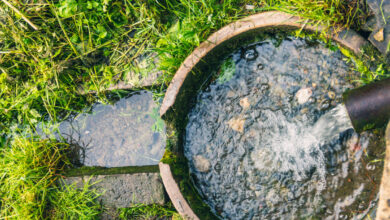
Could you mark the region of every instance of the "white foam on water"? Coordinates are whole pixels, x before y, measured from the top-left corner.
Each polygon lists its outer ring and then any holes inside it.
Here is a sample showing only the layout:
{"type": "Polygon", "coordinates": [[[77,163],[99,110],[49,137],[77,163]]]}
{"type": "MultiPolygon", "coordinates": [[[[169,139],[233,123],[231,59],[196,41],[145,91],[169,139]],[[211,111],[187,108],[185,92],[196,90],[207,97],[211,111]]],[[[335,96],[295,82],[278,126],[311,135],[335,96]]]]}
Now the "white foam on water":
{"type": "Polygon", "coordinates": [[[325,188],[326,168],[326,163],[324,153],[320,150],[321,145],[338,137],[340,133],[353,127],[352,126],[344,105],[340,105],[329,111],[317,120],[315,124],[311,126],[298,120],[288,120],[284,114],[280,111],[274,111],[266,110],[261,113],[265,116],[266,120],[258,122],[262,124],[263,131],[262,148],[252,153],[251,157],[255,164],[256,168],[260,170],[286,172],[293,172],[296,181],[302,181],[306,179],[311,170],[315,169],[319,176],[320,181],[317,189],[320,191],[325,188]]]}

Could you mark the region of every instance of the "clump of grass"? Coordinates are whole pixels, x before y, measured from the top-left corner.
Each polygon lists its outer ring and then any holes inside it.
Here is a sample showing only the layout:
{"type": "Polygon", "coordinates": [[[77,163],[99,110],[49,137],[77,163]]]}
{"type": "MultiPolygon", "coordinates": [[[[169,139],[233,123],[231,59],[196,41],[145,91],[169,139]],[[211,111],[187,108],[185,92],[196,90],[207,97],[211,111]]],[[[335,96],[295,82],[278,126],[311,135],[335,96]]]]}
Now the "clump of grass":
{"type": "Polygon", "coordinates": [[[13,142],[11,148],[1,148],[0,169],[1,178],[0,181],[1,204],[0,211],[2,217],[9,218],[13,217],[30,219],[39,216],[44,216],[48,193],[48,188],[55,183],[58,177],[56,174],[61,167],[61,160],[60,147],[58,144],[50,143],[47,141],[34,141],[24,138],[17,137],[13,142]]]}
{"type": "Polygon", "coordinates": [[[164,81],[169,82],[177,69],[184,60],[192,51],[196,47],[202,42],[206,40],[211,34],[223,26],[244,16],[250,14],[244,7],[249,1],[230,0],[226,1],[220,1],[216,0],[204,1],[181,0],[179,1],[170,1],[167,5],[167,10],[174,12],[174,21],[164,33],[159,35],[159,39],[153,49],[158,53],[160,61],[160,70],[162,70],[164,74],[164,81]]]}
{"type": "Polygon", "coordinates": [[[359,30],[362,25],[370,14],[364,2],[359,0],[313,0],[309,1],[303,0],[261,0],[257,3],[259,11],[273,10],[277,10],[298,16],[304,19],[310,19],[312,23],[310,24],[319,25],[323,25],[330,28],[331,26],[336,32],[343,28],[353,28],[359,30]]]}
{"type": "Polygon", "coordinates": [[[86,213],[92,215],[98,212],[97,208],[97,204],[94,200],[93,192],[89,192],[85,189],[79,193],[70,188],[64,189],[56,185],[64,166],[68,164],[63,152],[66,148],[65,144],[57,143],[46,140],[36,140],[32,137],[28,138],[24,137],[15,137],[10,146],[3,146],[0,155],[0,217],[7,219],[41,219],[53,215],[50,213],[53,209],[56,216],[76,216],[83,217],[86,213]],[[62,205],[67,205],[66,208],[62,205]]]}
{"type": "Polygon", "coordinates": [[[49,196],[49,200],[51,207],[49,215],[50,215],[50,219],[97,219],[102,211],[102,207],[97,201],[97,199],[100,195],[96,191],[91,189],[91,185],[88,181],[84,184],[82,189],[77,188],[75,184],[71,185],[61,185],[58,189],[54,190],[49,196]]]}
{"type": "Polygon", "coordinates": [[[173,219],[179,220],[182,219],[178,214],[173,207],[171,203],[166,204],[168,205],[163,206],[155,204],[149,205],[141,204],[137,204],[129,208],[123,208],[119,210],[119,215],[120,219],[130,219],[145,220],[158,219],[162,219],[170,217],[173,219]]]}

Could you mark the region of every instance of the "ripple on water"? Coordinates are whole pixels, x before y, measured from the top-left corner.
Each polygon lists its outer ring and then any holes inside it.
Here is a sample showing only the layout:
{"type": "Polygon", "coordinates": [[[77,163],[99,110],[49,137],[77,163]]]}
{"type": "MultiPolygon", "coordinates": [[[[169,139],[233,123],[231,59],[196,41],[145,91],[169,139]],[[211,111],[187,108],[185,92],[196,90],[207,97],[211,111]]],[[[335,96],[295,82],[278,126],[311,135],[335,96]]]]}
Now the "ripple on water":
{"type": "Polygon", "coordinates": [[[366,215],[375,204],[382,167],[380,163],[372,169],[371,158],[377,158],[375,148],[376,142],[384,143],[376,134],[368,132],[358,134],[339,118],[333,119],[343,110],[340,104],[344,90],[355,87],[350,81],[358,77],[360,73],[349,71],[349,65],[342,61],[342,54],[338,51],[334,52],[319,43],[314,44],[302,39],[287,38],[277,47],[269,41],[262,41],[233,53],[228,57],[226,62],[233,62],[235,70],[231,79],[217,80],[197,96],[197,103],[190,113],[185,136],[185,155],[189,159],[190,171],[194,175],[196,186],[214,212],[227,219],[281,219],[313,217],[328,219],[340,219],[361,218],[366,215]],[[337,124],[336,129],[332,130],[331,123],[337,124]]]}

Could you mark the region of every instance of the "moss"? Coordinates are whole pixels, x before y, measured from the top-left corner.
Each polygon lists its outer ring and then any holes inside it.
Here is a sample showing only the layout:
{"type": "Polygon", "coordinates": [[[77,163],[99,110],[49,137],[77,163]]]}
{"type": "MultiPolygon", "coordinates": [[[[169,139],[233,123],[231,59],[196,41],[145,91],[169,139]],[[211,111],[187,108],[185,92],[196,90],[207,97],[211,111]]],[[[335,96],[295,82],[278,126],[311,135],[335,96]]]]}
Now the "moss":
{"type": "Polygon", "coordinates": [[[173,175],[175,179],[179,186],[181,192],[193,210],[200,219],[208,220],[217,219],[217,218],[211,211],[209,206],[203,202],[203,198],[198,193],[191,180],[188,170],[188,165],[187,161],[183,156],[175,155],[175,162],[170,165],[173,175]]]}
{"type": "Polygon", "coordinates": [[[172,151],[168,150],[166,150],[161,161],[162,162],[166,164],[170,164],[170,165],[175,163],[176,161],[177,163],[177,157],[172,151]]]}
{"type": "Polygon", "coordinates": [[[150,166],[141,166],[119,167],[112,168],[100,167],[89,167],[85,166],[80,168],[70,169],[65,172],[64,175],[69,177],[72,176],[94,175],[120,174],[139,173],[158,173],[159,169],[157,165],[152,165],[150,166]]]}

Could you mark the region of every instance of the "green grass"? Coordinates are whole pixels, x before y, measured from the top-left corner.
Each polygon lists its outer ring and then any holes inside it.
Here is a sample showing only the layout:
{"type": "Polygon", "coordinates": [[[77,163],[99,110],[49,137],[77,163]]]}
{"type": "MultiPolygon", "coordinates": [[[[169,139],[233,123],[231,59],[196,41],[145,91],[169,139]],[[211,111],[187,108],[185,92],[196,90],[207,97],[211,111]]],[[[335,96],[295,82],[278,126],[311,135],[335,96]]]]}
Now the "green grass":
{"type": "Polygon", "coordinates": [[[175,220],[180,220],[182,219],[178,214],[173,207],[171,203],[166,204],[168,205],[163,206],[155,204],[151,205],[137,204],[130,208],[123,208],[119,210],[119,215],[120,219],[132,219],[141,220],[160,219],[169,217],[175,220]]]}
{"type": "Polygon", "coordinates": [[[356,30],[359,30],[362,24],[364,24],[365,20],[369,15],[366,5],[363,4],[362,1],[356,0],[345,1],[341,0],[315,0],[311,1],[297,0],[290,0],[286,1],[280,0],[259,0],[259,7],[258,11],[271,10],[277,10],[301,17],[303,21],[310,19],[314,25],[323,25],[327,27],[332,27],[335,31],[339,31],[342,28],[349,28],[351,27],[356,30]]]}
{"type": "Polygon", "coordinates": [[[19,137],[15,137],[10,146],[5,146],[1,149],[0,164],[0,213],[1,219],[39,219],[57,217],[75,217],[79,218],[86,217],[90,218],[100,213],[100,208],[94,199],[97,195],[94,191],[90,191],[87,185],[81,192],[72,187],[63,188],[57,185],[57,181],[61,179],[61,173],[63,169],[68,163],[64,152],[68,147],[64,144],[51,142],[47,140],[37,140],[33,138],[19,137]]]}
{"type": "MultiPolygon", "coordinates": [[[[168,0],[164,1],[144,0],[94,0],[90,1],[72,0],[13,0],[9,2],[26,15],[40,29],[36,32],[20,17],[0,0],[0,141],[2,146],[0,156],[0,168],[1,218],[37,219],[49,217],[66,218],[95,218],[100,209],[94,202],[95,194],[86,189],[81,193],[76,193],[75,189],[59,187],[57,183],[67,162],[65,145],[45,140],[27,138],[23,136],[29,128],[34,129],[40,121],[48,120],[59,121],[98,100],[107,102],[105,89],[119,81],[125,81],[138,85],[141,79],[146,77],[157,68],[162,74],[156,83],[165,86],[169,83],[182,62],[200,43],[204,41],[214,32],[225,25],[248,15],[263,11],[276,10],[300,16],[303,23],[311,19],[311,24],[333,27],[336,32],[343,28],[351,27],[358,30],[368,14],[364,6],[356,0],[258,0],[168,0]],[[244,9],[247,4],[255,5],[255,9],[251,10],[244,9]]],[[[367,83],[390,75],[385,60],[371,48],[361,57],[345,53],[362,74],[362,81],[367,83]]],[[[124,216],[150,209],[143,206],[122,212],[124,216]]]]}
{"type": "Polygon", "coordinates": [[[49,201],[50,205],[48,217],[51,219],[98,219],[103,209],[97,201],[97,199],[100,195],[96,191],[91,189],[91,184],[88,182],[86,182],[81,190],[74,185],[64,185],[54,190],[50,193],[48,201],[49,201]]]}

